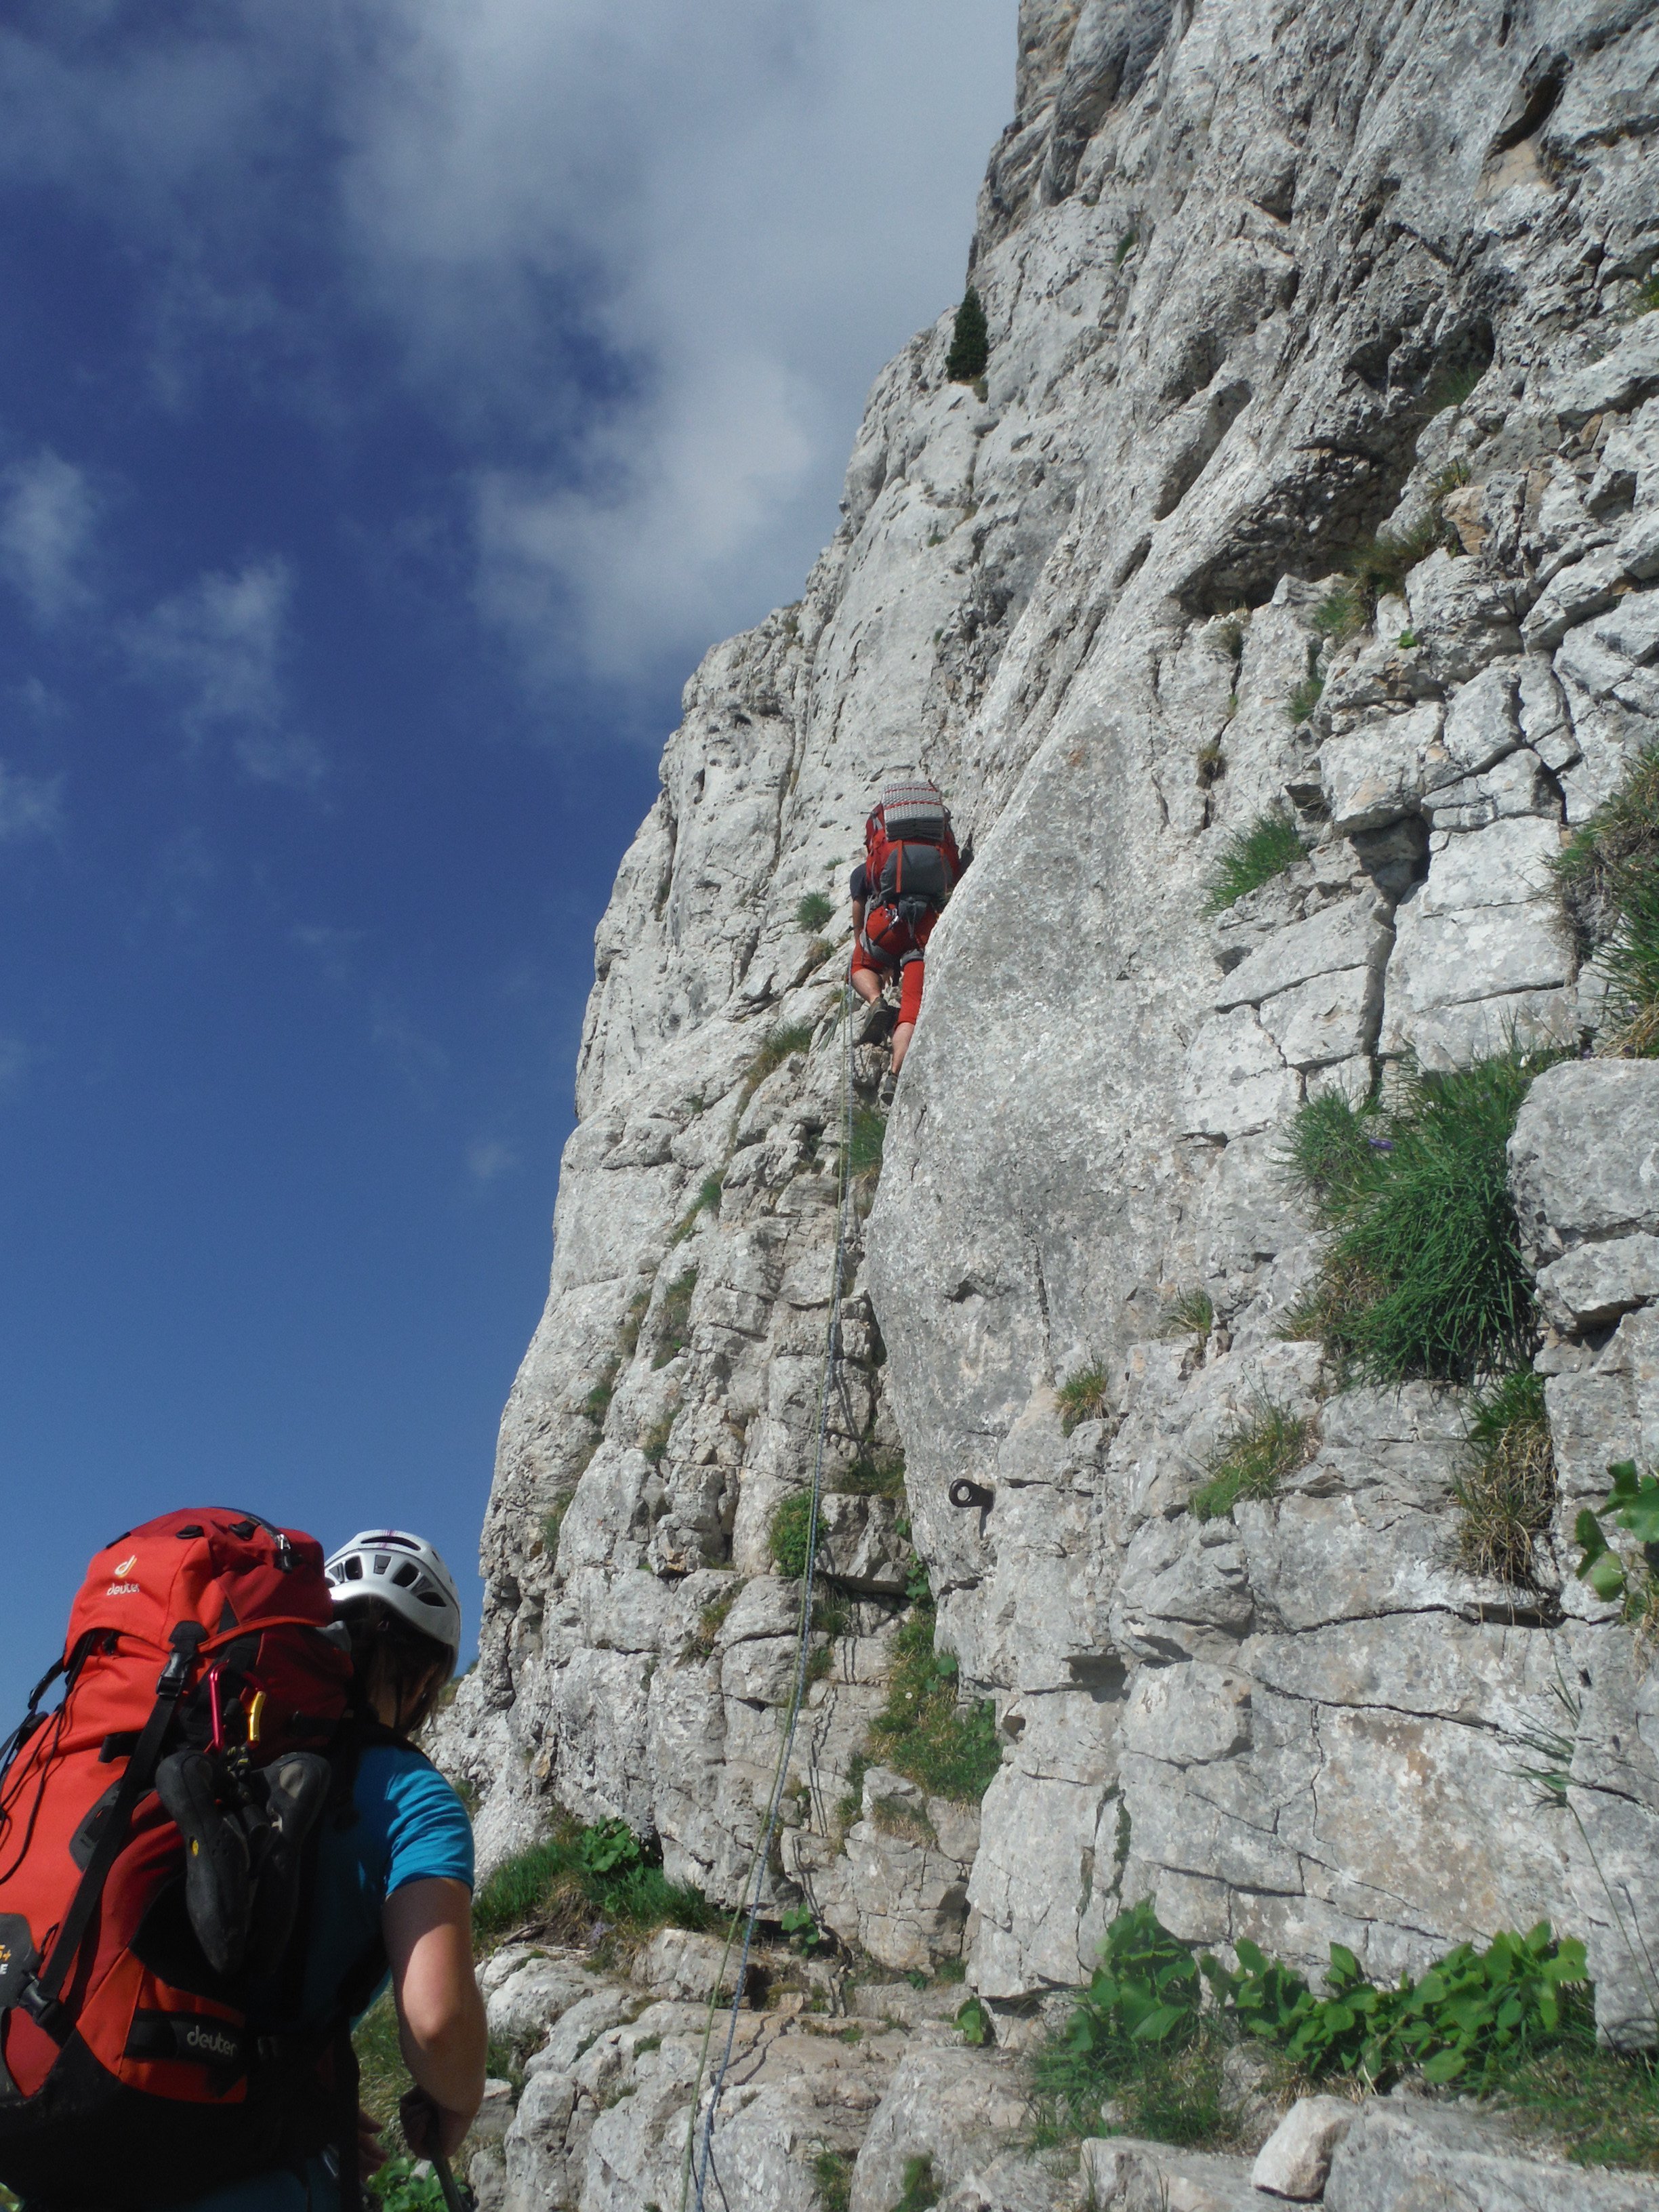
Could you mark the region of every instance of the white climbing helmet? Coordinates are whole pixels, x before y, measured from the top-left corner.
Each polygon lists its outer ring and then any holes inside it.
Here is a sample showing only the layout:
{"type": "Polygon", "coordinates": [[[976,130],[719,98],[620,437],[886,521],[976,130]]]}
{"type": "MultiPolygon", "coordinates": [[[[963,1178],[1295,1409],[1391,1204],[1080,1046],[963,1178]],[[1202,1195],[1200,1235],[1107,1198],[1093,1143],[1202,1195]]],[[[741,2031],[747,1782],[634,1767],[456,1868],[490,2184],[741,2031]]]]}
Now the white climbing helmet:
{"type": "Polygon", "coordinates": [[[364,1598],[375,1598],[417,1630],[458,1654],[461,1640],[461,1605],[454,1578],[434,1547],[416,1534],[396,1529],[372,1529],[358,1533],[329,1558],[325,1571],[337,1609],[364,1598]]]}

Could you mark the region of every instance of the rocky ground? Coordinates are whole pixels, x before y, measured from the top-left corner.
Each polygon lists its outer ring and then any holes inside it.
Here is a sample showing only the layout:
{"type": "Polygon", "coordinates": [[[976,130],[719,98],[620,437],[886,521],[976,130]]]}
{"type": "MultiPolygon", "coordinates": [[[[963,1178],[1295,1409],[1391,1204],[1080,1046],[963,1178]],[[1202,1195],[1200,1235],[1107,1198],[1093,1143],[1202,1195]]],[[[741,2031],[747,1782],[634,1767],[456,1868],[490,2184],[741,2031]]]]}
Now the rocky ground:
{"type": "MultiPolygon", "coordinates": [[[[793,1677],[795,1597],[772,1536],[814,1466],[842,1153],[859,1168],[826,1455],[829,1589],[765,1911],[801,1909],[890,1973],[961,1964],[1006,2057],[1033,2014],[1083,1978],[1120,1906],[1150,1897],[1166,1927],[1225,1954],[1246,1937],[1316,1976],[1336,1941],[1380,1979],[1419,1972],[1455,1942],[1544,1918],[1587,1938],[1604,2033],[1639,2043],[1655,2028],[1644,1934],[1659,1914],[1659,1741],[1646,1646],[1575,1574],[1574,1517],[1604,1496],[1609,1462],[1659,1459],[1659,1062],[1617,1057],[1602,975],[1564,918],[1551,863],[1653,743],[1659,695],[1659,195],[1654,190],[1659,16],[1633,0],[1271,9],[1239,0],[1024,0],[1014,122],[992,157],[974,251],[992,345],[979,386],[946,380],[947,314],[877,380],[848,472],[841,525],[798,602],[708,656],[599,931],[547,1309],[508,1402],[483,1549],[489,1589],[480,1660],[444,1724],[442,1757],[477,1790],[487,1863],[535,1839],[556,1807],[659,1839],[667,1875],[732,1903],[757,1844],[793,1677]],[[1470,1405],[1443,1383],[1351,1389],[1323,1343],[1285,1326],[1320,1275],[1320,1225],[1281,1168],[1297,1110],[1516,1042],[1568,1054],[1533,1085],[1510,1151],[1547,1403],[1554,1506],[1523,1583],[1472,1567],[1458,1536],[1470,1405]],[[873,784],[900,761],[939,778],[978,855],[933,941],[925,1015],[885,1126],[873,1109],[884,1054],[853,1052],[854,1123],[844,1121],[843,884],[873,784]],[[988,1789],[933,1787],[873,1733],[919,1621],[996,1730],[988,1789]],[[1267,1406],[1307,1440],[1275,1493],[1207,1518],[1190,1510],[1225,1440],[1267,1406]],[[1237,839],[1277,813],[1301,856],[1217,915],[1208,895],[1237,839]],[[946,1502],[963,1475],[991,1494],[981,1511],[946,1502]]],[[[884,2111],[908,2066],[999,2067],[917,2022],[890,2076],[807,2012],[787,2034],[756,2027],[755,2111],[792,2110],[811,2067],[884,2111]]],[[[635,2093],[591,2120],[583,2174],[613,2138],[636,2165],[582,2205],[658,2202],[684,2030],[667,2021],[635,2093]]],[[[1091,2186],[1174,2204],[1199,2182],[1100,2167],[1091,2186]]],[[[765,2188],[811,2191],[801,2157],[765,2188]]]]}

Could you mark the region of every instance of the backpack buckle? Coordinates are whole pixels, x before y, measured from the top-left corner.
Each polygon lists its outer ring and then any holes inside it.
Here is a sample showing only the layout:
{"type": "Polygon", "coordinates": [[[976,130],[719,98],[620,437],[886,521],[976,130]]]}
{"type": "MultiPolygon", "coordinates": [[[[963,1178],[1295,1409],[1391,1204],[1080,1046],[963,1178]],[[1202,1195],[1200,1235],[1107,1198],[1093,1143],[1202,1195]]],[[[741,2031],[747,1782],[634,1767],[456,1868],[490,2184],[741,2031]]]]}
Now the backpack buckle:
{"type": "Polygon", "coordinates": [[[49,2039],[61,2047],[72,2032],[73,2023],[62,2002],[44,1990],[32,1972],[23,1983],[15,2001],[49,2039]]]}

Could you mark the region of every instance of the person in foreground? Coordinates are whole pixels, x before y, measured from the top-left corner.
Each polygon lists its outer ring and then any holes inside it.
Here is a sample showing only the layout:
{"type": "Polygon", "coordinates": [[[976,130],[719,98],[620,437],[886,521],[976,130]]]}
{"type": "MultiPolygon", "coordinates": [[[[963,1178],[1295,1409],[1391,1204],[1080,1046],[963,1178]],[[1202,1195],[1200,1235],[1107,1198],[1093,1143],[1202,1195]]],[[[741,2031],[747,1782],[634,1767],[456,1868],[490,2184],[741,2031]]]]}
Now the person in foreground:
{"type": "MultiPolygon", "coordinates": [[[[350,1980],[382,1950],[397,2013],[401,2051],[415,2084],[400,2112],[405,2136],[416,2155],[453,2154],[477,2112],[484,2090],[487,2023],[474,1972],[471,1919],[474,1851],[469,1817],[453,1788],[409,1741],[432,1713],[459,1654],[462,1617],[453,1580],[435,1549],[419,1537],[392,1529],[357,1534],[325,1563],[337,1614],[349,1632],[356,1676],[379,1728],[360,1751],[346,1824],[323,1818],[317,1844],[316,1883],[303,1971],[301,2009],[307,2019],[327,2015],[350,1980]]],[[[337,2212],[343,2197],[334,2157],[327,2153],[192,2199],[179,2212],[337,2212]]],[[[359,2113],[358,2176],[365,2179],[385,2162],[375,2122],[359,2113]]]]}

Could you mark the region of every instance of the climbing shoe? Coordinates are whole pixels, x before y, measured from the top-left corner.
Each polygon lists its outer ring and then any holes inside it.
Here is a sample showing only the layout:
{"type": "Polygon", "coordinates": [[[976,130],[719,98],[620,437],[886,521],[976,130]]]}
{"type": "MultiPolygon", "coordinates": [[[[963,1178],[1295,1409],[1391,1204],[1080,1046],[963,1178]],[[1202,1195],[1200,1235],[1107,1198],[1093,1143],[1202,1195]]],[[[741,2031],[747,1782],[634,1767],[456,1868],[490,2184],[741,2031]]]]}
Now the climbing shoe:
{"type": "Polygon", "coordinates": [[[295,1753],[281,1758],[248,1778],[257,1792],[263,1790],[264,1804],[251,1808],[264,1832],[258,1856],[247,1946],[247,1963],[256,1976],[273,1973],[281,1962],[295,1921],[301,1888],[302,1848],[327,1796],[331,1773],[327,1759],[314,1753],[295,1753]]]}
{"type": "Polygon", "coordinates": [[[165,1759],[156,1769],[155,1787],[163,1807],[178,1828],[185,1845],[185,1902],[190,1923],[210,1968],[227,1976],[240,1967],[246,1952],[251,1901],[248,1838],[239,1819],[219,1805],[210,1760],[200,1752],[183,1751],[165,1759]]]}
{"type": "Polygon", "coordinates": [[[896,1072],[890,1069],[883,1078],[878,1089],[878,1100],[883,1107],[890,1107],[896,1092],[897,1076],[896,1072]]]}
{"type": "Polygon", "coordinates": [[[855,1037],[856,1043],[861,1046],[878,1045],[887,1040],[896,1023],[896,1012],[884,1001],[878,1001],[871,1006],[855,1037]]]}

